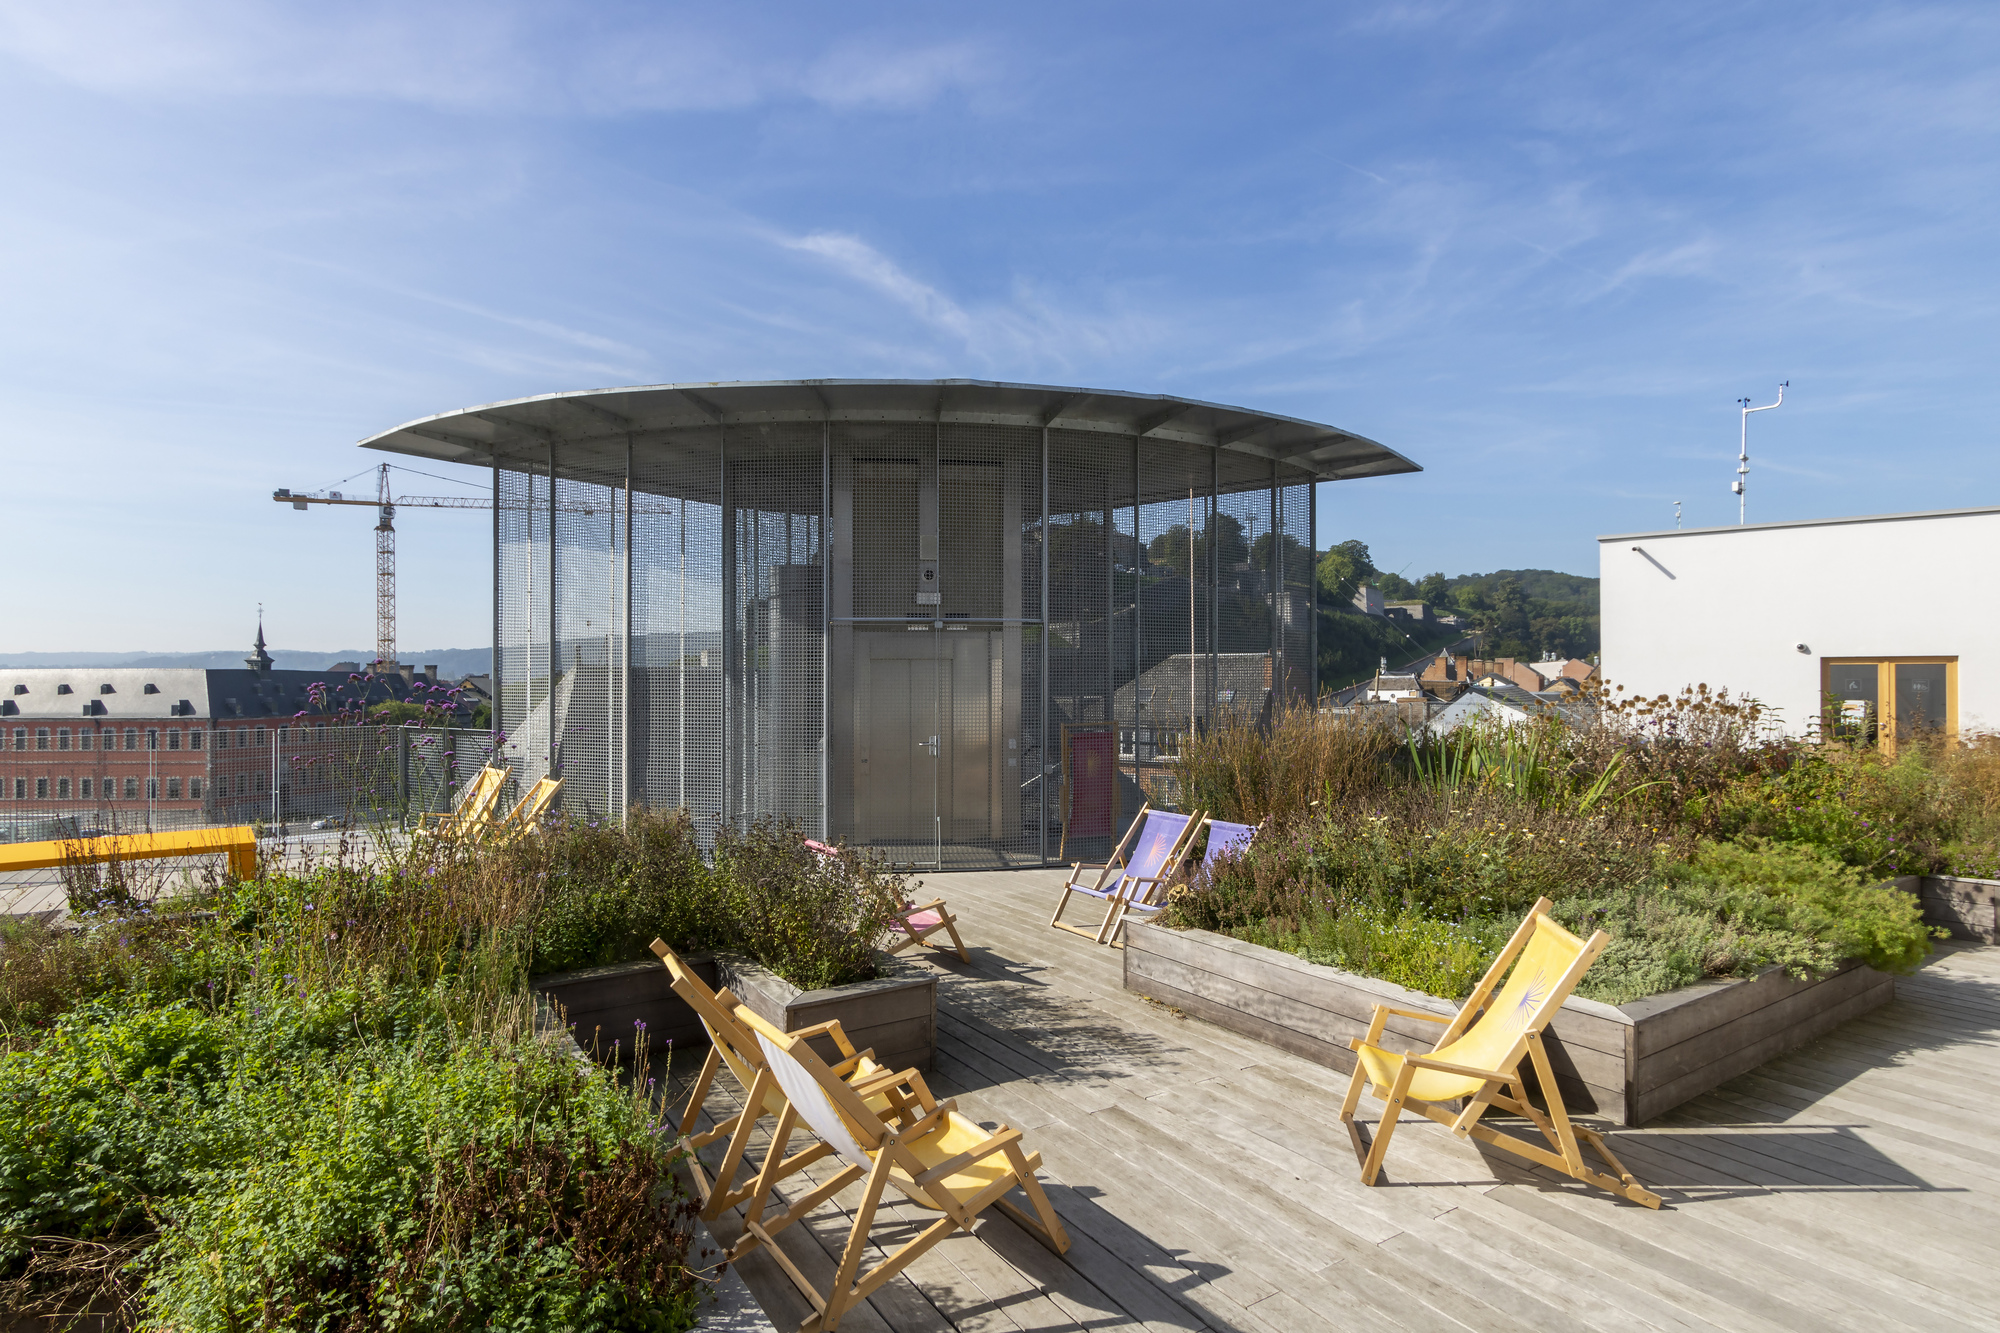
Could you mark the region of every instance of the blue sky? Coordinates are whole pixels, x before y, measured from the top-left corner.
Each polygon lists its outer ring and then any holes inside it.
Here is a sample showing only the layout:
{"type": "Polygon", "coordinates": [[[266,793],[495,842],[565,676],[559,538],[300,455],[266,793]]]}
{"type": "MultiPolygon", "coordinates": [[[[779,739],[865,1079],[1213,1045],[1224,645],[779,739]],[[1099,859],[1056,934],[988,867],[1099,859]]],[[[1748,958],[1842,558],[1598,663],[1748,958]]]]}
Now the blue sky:
{"type": "MultiPolygon", "coordinates": [[[[1328,421],[1380,439],[1426,465],[1420,476],[1334,486],[1321,495],[1322,543],[1358,535],[1390,570],[1595,569],[1595,534],[1668,527],[1678,498],[1691,526],[1732,521],[1738,399],[1792,381],[1785,408],[1752,419],[1752,520],[1979,505],[2000,500],[1994,451],[2000,8],[1968,5],[1134,4],[948,6],[107,3],[0,3],[0,518],[10,569],[0,651],[212,649],[242,640],[261,600],[273,641],[301,648],[361,647],[372,640],[371,548],[365,511],[295,511],[268,502],[272,487],[321,488],[378,461],[352,442],[416,415],[524,394],[626,383],[833,376],[966,376],[1178,393],[1328,421]]],[[[402,525],[401,643],[410,649],[486,642],[487,530],[478,516],[428,514],[402,525]]]]}

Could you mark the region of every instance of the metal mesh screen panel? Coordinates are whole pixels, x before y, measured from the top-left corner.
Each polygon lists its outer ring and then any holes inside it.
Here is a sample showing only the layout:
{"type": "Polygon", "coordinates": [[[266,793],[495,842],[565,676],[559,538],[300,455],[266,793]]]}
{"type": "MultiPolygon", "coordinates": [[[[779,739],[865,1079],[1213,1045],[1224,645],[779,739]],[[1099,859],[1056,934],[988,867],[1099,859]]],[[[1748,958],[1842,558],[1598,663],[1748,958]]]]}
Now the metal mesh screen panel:
{"type": "MultiPolygon", "coordinates": [[[[1053,851],[1063,860],[1106,856],[1117,833],[1076,832],[1097,827],[1080,816],[1080,737],[1110,734],[1115,758],[1117,687],[1133,678],[1131,508],[1134,477],[1134,441],[1129,437],[1079,431],[1049,431],[1048,709],[1051,756],[1058,784],[1052,820],[1059,834],[1053,851]]],[[[1137,804],[1114,789],[1115,825],[1128,821],[1137,804]]]]}
{"type": "Polygon", "coordinates": [[[634,452],[630,695],[633,798],[648,805],[687,808],[709,829],[724,812],[723,568],[722,445],[720,429],[704,429],[648,440],[634,452]]]}
{"type": "Polygon", "coordinates": [[[740,821],[773,815],[792,820],[808,831],[820,832],[821,790],[823,607],[822,426],[815,423],[736,427],[727,431],[727,507],[734,602],[728,609],[729,713],[734,764],[729,810],[740,821]]]}
{"type": "Polygon", "coordinates": [[[496,553],[496,727],[503,738],[500,761],[512,767],[512,785],[523,788],[547,774],[551,743],[549,707],[548,474],[503,468],[497,472],[496,519],[498,534],[496,553]]]}
{"type": "Polygon", "coordinates": [[[623,808],[613,760],[622,738],[615,676],[619,662],[624,582],[617,521],[621,488],[565,475],[562,453],[558,449],[555,488],[553,562],[556,626],[552,721],[557,773],[564,781],[560,799],[564,810],[599,817],[623,808]]]}
{"type": "Polygon", "coordinates": [[[1276,492],[1281,544],[1281,567],[1278,582],[1278,674],[1287,704],[1313,700],[1316,668],[1311,652],[1314,578],[1311,481],[1298,479],[1297,474],[1283,474],[1276,492]]]}

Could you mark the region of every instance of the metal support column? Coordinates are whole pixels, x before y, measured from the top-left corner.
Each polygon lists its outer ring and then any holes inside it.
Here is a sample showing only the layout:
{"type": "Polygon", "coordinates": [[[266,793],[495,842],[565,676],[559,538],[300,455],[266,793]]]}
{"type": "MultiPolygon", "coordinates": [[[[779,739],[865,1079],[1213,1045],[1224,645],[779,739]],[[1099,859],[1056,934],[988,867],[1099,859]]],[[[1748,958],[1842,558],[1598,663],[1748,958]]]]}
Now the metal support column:
{"type": "Polygon", "coordinates": [[[1271,711],[1274,716],[1283,702],[1284,680],[1283,632],[1281,623],[1279,598],[1282,572],[1282,541],[1277,462],[1273,460],[1270,467],[1269,507],[1272,554],[1266,573],[1268,585],[1270,637],[1268,658],[1271,670],[1271,711]]]}
{"type": "Polygon", "coordinates": [[[1048,777],[1049,714],[1052,702],[1049,643],[1051,629],[1049,575],[1050,566],[1049,443],[1049,428],[1045,426],[1041,430],[1040,631],[1040,693],[1037,791],[1038,795],[1040,859],[1046,864],[1050,807],[1048,777]]]}
{"type": "Polygon", "coordinates": [[[822,503],[819,550],[821,567],[822,614],[819,628],[821,659],[821,732],[819,740],[819,820],[818,837],[823,841],[831,841],[830,802],[831,632],[832,594],[830,416],[822,422],[822,503]]]}
{"type": "Polygon", "coordinates": [[[549,674],[547,690],[547,775],[560,778],[558,771],[559,739],[557,734],[556,699],[557,678],[560,666],[560,640],[558,614],[558,562],[556,540],[556,523],[557,453],[555,440],[549,441],[548,534],[548,560],[549,582],[548,606],[549,622],[549,674]]]}
{"type": "Polygon", "coordinates": [[[1319,605],[1317,573],[1317,495],[1320,483],[1315,479],[1309,487],[1307,570],[1308,660],[1307,671],[1310,684],[1309,692],[1311,704],[1316,710],[1319,703],[1318,633],[1319,605]]]}
{"type": "Polygon", "coordinates": [[[633,436],[627,435],[625,483],[625,531],[622,604],[620,622],[619,708],[620,712],[619,818],[622,827],[626,821],[632,801],[631,793],[632,763],[631,753],[632,733],[630,701],[633,552],[633,436]]]}
{"type": "Polygon", "coordinates": [[[719,479],[722,550],[722,678],[721,699],[722,723],[720,817],[726,822],[732,819],[734,811],[732,782],[736,765],[732,763],[738,742],[734,729],[737,712],[734,706],[737,592],[735,513],[732,506],[727,453],[727,431],[725,425],[719,429],[719,479]]]}
{"type": "Polygon", "coordinates": [[[1143,548],[1139,545],[1143,442],[1136,434],[1133,438],[1132,474],[1133,479],[1134,559],[1132,570],[1134,589],[1132,625],[1133,649],[1132,659],[1134,688],[1132,697],[1133,777],[1143,796],[1144,787],[1141,781],[1140,721],[1143,711],[1139,682],[1143,665],[1143,583],[1141,572],[1144,557],[1143,548]]]}
{"type": "Polygon", "coordinates": [[[488,742],[490,762],[498,763],[502,718],[502,600],[500,571],[501,555],[501,469],[496,457],[493,466],[492,545],[492,646],[490,667],[492,690],[488,742]]]}
{"type": "Polygon", "coordinates": [[[1220,690],[1219,671],[1219,594],[1220,474],[1219,467],[1220,449],[1211,452],[1211,487],[1209,507],[1208,538],[1210,600],[1207,702],[1212,723],[1220,690]]]}

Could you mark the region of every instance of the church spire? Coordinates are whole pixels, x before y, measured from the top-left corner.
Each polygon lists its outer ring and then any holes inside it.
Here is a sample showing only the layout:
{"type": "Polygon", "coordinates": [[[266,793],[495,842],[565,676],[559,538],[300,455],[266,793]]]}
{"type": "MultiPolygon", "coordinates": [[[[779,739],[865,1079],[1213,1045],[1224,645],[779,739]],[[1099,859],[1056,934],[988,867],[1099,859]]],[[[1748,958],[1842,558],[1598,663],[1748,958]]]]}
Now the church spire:
{"type": "Polygon", "coordinates": [[[270,671],[274,665],[274,661],[268,653],[262,623],[262,609],[259,603],[258,626],[253,655],[245,659],[246,664],[253,670],[261,673],[270,671]]]}

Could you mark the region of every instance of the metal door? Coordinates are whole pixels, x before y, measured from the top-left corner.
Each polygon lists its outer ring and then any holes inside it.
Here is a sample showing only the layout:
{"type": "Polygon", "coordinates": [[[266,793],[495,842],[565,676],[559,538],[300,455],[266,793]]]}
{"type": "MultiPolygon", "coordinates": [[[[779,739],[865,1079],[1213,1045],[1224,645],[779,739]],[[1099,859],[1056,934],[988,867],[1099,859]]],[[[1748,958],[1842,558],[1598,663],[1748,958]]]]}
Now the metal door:
{"type": "Polygon", "coordinates": [[[939,862],[938,785],[947,748],[945,691],[948,679],[938,655],[942,637],[926,626],[858,634],[855,736],[857,819],[862,842],[885,850],[896,862],[931,867],[939,862]]]}

